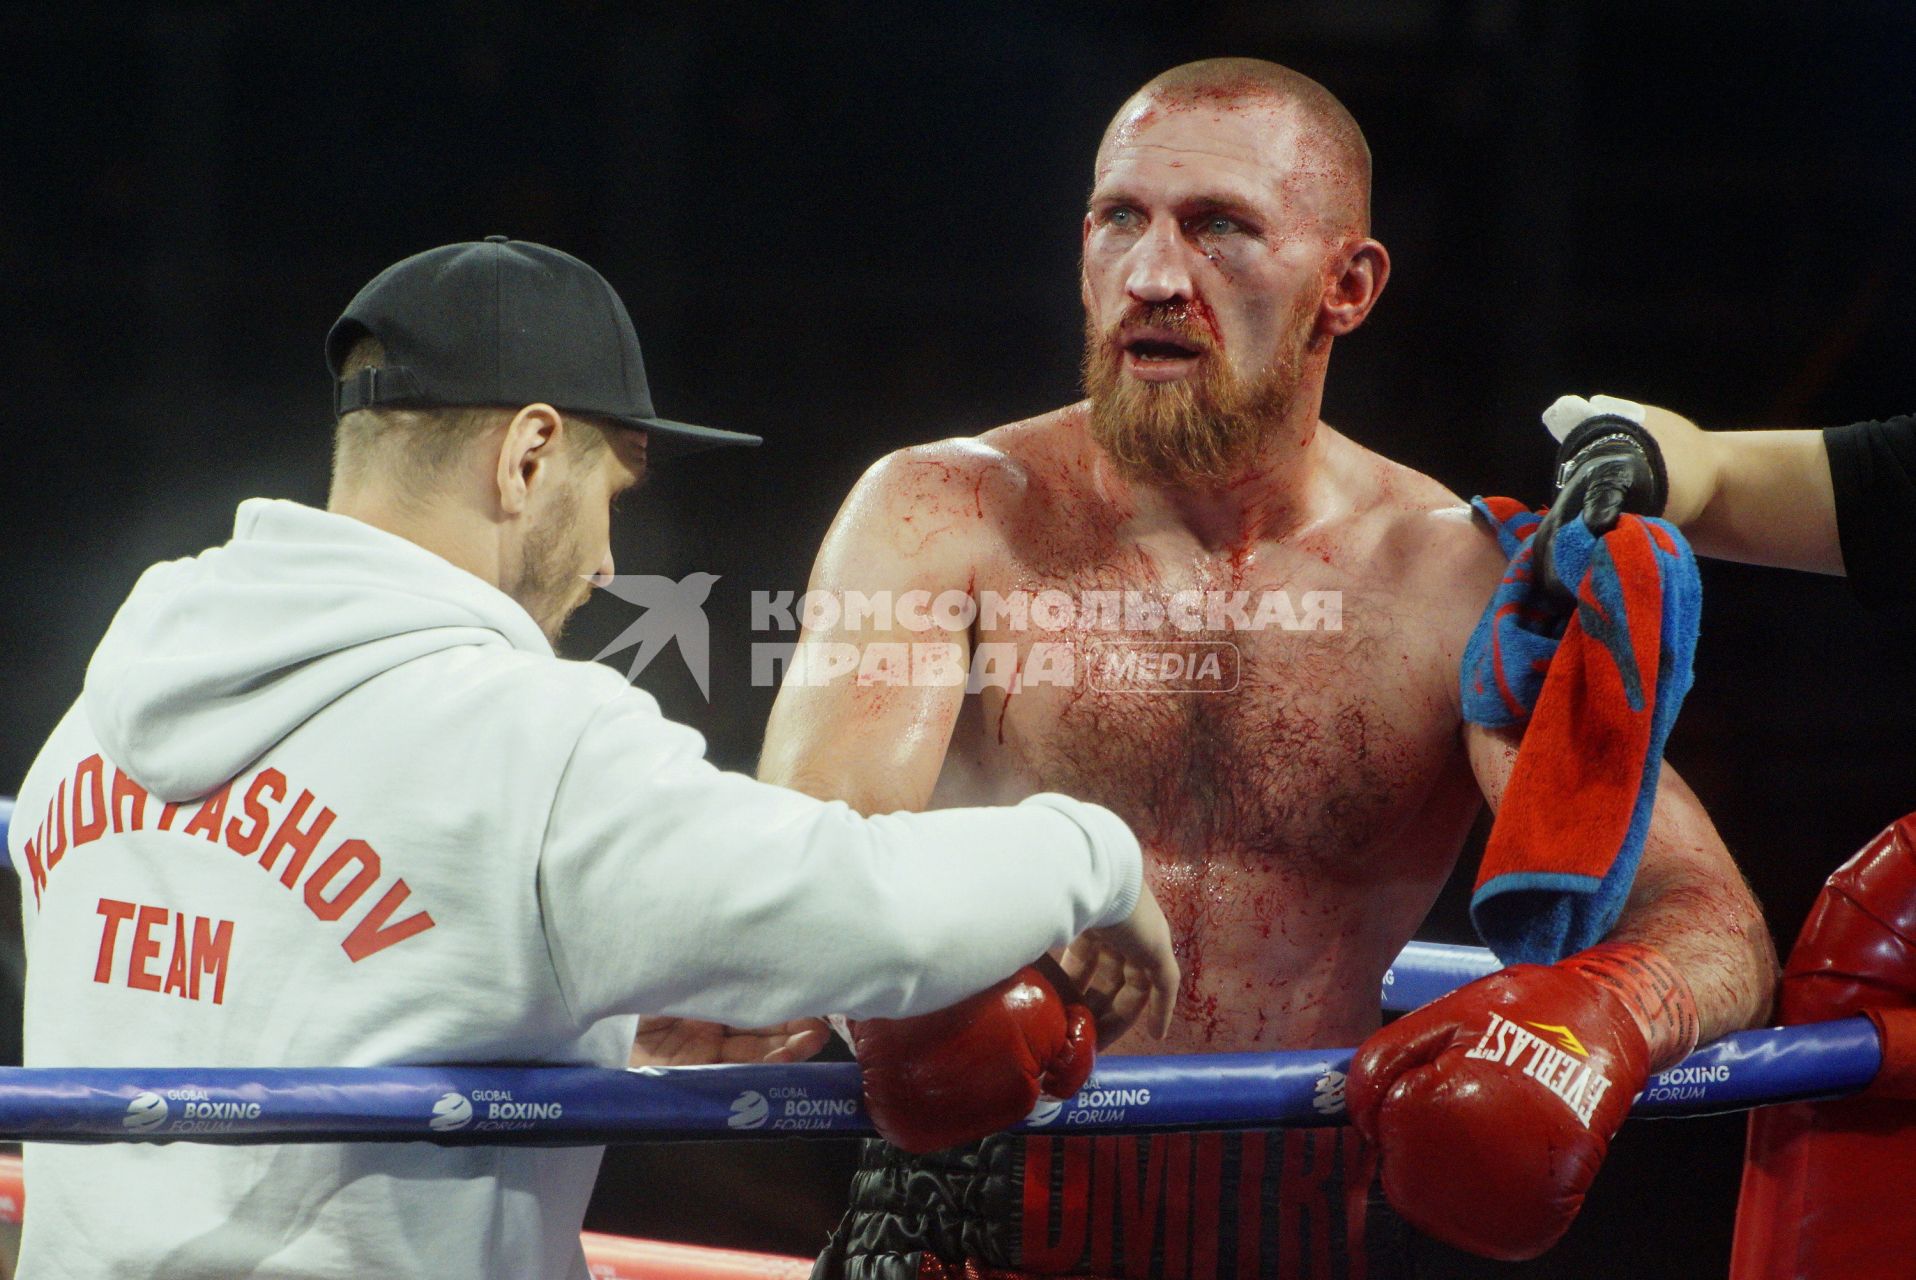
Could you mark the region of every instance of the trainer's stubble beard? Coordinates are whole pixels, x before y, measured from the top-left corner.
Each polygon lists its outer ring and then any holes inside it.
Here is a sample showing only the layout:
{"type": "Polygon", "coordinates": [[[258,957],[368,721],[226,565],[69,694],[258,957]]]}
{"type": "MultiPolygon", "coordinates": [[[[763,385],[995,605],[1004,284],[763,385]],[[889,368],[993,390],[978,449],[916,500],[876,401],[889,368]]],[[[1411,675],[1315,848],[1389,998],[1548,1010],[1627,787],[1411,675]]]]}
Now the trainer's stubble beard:
{"type": "Polygon", "coordinates": [[[1181,488],[1222,487],[1244,478],[1272,432],[1287,417],[1304,377],[1306,357],[1313,342],[1318,298],[1305,293],[1294,302],[1270,361],[1254,377],[1241,377],[1230,365],[1212,337],[1183,304],[1135,307],[1106,331],[1098,331],[1087,316],[1082,375],[1091,406],[1089,432],[1122,472],[1134,480],[1181,488]],[[1125,329],[1149,326],[1171,331],[1203,352],[1192,377],[1170,382],[1147,383],[1125,374],[1120,334],[1125,329]]]}
{"type": "Polygon", "coordinates": [[[584,554],[579,535],[579,494],[567,487],[555,495],[553,509],[527,533],[519,570],[506,592],[528,611],[550,642],[556,646],[568,618],[589,598],[590,590],[580,569],[584,554]]]}

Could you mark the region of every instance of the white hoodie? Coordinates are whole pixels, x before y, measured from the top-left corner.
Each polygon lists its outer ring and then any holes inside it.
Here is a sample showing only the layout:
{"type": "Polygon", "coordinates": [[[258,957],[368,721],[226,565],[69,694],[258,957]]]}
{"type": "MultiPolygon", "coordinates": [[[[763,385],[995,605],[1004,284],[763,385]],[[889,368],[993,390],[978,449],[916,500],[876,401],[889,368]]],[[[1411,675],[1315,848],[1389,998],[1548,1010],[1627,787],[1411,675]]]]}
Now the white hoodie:
{"type": "MultiPolygon", "coordinates": [[[[1139,847],[1114,814],[1055,795],[1008,807],[872,817],[710,766],[701,739],[603,665],[558,660],[527,613],[503,593],[413,543],[347,518],[276,500],[242,503],[229,544],[143,574],[91,661],[83,694],[46,743],[21,789],[8,850],[21,879],[27,956],[25,1059],[29,1066],[357,1066],[464,1061],[624,1065],[640,1010],[755,1025],[828,1010],[883,1017],[931,1011],[985,986],[1081,930],[1125,919],[1141,891],[1139,847]]],[[[442,1149],[427,1144],[220,1146],[27,1146],[28,1207],[21,1276],[581,1277],[578,1233],[602,1149],[442,1149]]]]}

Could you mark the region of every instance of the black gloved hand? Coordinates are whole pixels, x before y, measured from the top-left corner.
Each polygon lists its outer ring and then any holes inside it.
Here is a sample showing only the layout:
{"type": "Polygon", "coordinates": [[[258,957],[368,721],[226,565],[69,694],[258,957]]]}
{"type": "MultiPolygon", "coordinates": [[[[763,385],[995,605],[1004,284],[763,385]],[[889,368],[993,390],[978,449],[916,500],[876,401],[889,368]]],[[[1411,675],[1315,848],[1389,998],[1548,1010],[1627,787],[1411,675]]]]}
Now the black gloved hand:
{"type": "Polygon", "coordinates": [[[1546,591],[1574,601],[1576,585],[1563,583],[1556,575],[1551,544],[1564,521],[1580,516],[1593,535],[1601,536],[1613,529],[1622,512],[1656,517],[1663,511],[1667,495],[1667,480],[1661,453],[1654,438],[1641,425],[1621,416],[1606,414],[1584,420],[1565,439],[1558,453],[1555,496],[1536,533],[1533,555],[1535,578],[1546,591]]]}

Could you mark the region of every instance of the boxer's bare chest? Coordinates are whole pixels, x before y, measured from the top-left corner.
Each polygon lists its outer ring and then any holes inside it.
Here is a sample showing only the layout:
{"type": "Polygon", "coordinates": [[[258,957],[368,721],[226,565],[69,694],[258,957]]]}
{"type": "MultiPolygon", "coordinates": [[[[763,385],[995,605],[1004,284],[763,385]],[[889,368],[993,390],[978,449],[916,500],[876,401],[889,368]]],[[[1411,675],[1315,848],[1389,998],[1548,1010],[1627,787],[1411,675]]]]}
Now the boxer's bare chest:
{"type": "Polygon", "coordinates": [[[1456,715],[1448,686],[1454,675],[1441,627],[1329,532],[1223,551],[1132,542],[1080,508],[1018,540],[1012,555],[980,567],[973,679],[980,698],[954,749],[1118,810],[1164,859],[1309,865],[1331,875],[1368,873],[1360,861],[1426,794],[1458,751],[1456,715]]]}
{"type": "Polygon", "coordinates": [[[1149,876],[1176,931],[1186,979],[1178,1036],[1187,1048],[1234,1049],[1337,1039],[1347,1025],[1376,1018],[1376,979],[1421,918],[1449,870],[1477,803],[1462,757],[1453,698],[1454,640],[1362,537],[1332,528],[1217,550],[1172,538],[1131,539],[1089,503],[1056,502],[1019,531],[1002,558],[979,566],[973,683],[979,688],[956,728],[948,769],[1031,790],[1056,790],[1106,805],[1126,818],[1146,846],[1149,876]]]}

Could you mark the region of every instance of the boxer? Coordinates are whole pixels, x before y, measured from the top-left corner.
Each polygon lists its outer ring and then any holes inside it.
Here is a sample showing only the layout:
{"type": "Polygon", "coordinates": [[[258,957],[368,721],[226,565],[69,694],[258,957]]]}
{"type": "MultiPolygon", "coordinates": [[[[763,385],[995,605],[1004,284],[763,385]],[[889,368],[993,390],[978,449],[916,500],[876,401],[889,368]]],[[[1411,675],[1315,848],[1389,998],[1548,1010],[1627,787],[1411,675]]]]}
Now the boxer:
{"type": "MultiPolygon", "coordinates": [[[[1378,1032],[1380,979],[1437,897],[1482,802],[1498,803],[1516,739],[1461,723],[1458,657],[1506,561],[1456,496],[1322,422],[1319,409],[1333,343],[1360,327],[1386,286],[1390,258],[1369,230],[1370,157],[1358,125],[1328,91],[1294,71],[1245,58],[1180,66],[1150,82],[1119,109],[1099,145],[1081,241],[1085,400],[978,436],[908,448],[882,459],[856,484],[825,539],[812,578],[815,602],[888,595],[895,608],[812,610],[772,714],[761,774],[873,814],[1059,789],[1107,803],[1132,822],[1175,936],[1184,978],[1166,1048],[1188,1053],[1350,1046],[1378,1032]]],[[[1401,1271],[1411,1227],[1501,1257],[1534,1255],[1562,1233],[1644,1073],[1766,1010],[1775,960],[1757,908],[1693,793],[1666,769],[1639,878],[1611,938],[1582,957],[1495,975],[1395,1024],[1361,1054],[1351,1095],[1357,1130],[1002,1138],[921,1156],[873,1143],[817,1275],[869,1278],[1004,1271],[1139,1276],[1381,1276],[1401,1271]],[[1577,1070],[1602,1078],[1570,1102],[1549,1087],[1577,1070]]],[[[1120,961],[1083,946],[1065,965],[1099,1013],[1131,999],[1120,961]]],[[[936,1067],[949,1037],[891,1030],[884,1044],[936,1067]]]]}

